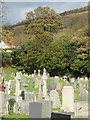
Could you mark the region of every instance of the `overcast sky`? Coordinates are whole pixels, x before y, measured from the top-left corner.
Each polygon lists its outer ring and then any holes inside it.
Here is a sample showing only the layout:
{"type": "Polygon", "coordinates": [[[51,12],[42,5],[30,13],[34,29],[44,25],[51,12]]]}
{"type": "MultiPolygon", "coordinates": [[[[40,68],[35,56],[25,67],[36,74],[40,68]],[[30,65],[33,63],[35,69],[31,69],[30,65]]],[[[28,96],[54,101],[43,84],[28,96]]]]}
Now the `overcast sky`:
{"type": "MultiPolygon", "coordinates": [[[[48,0],[45,2],[40,2],[40,0],[37,2],[36,1],[36,0],[18,0],[18,2],[15,0],[12,1],[14,2],[9,2],[12,0],[6,0],[5,4],[4,4],[6,11],[7,9],[7,14],[5,18],[5,22],[9,24],[16,24],[16,23],[21,21],[25,19],[25,14],[28,10],[29,11],[33,10],[39,6],[48,6],[52,8],[57,12],[60,13],[64,11],[66,11],[72,9],[83,7],[87,5],[88,5],[88,0],[82,0],[84,2],[76,2],[74,1],[78,1],[77,0],[73,0],[73,2],[70,2],[70,0],[67,2],[65,2],[66,0],[62,0],[63,2],[57,2],[59,1],[61,0],[52,0],[54,2],[52,2],[49,0],[48,0]],[[25,3],[24,1],[25,1],[26,1],[25,3]],[[28,3],[27,1],[29,1],[28,3]],[[56,2],[54,1],[58,1],[56,2]],[[50,2],[47,2],[48,1],[50,2]]],[[[81,0],[78,0],[79,1],[81,0]]]]}

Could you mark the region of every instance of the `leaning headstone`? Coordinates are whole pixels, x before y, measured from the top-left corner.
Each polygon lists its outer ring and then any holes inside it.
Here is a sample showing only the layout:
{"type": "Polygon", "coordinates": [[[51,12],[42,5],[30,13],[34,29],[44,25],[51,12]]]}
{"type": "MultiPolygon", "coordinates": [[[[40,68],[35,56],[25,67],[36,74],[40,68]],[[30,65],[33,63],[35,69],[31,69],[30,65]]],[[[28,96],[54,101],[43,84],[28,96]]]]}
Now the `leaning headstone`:
{"type": "Polygon", "coordinates": [[[62,105],[64,112],[74,112],[74,90],[72,86],[64,86],[62,92],[62,105]]]}
{"type": "Polygon", "coordinates": [[[53,108],[59,108],[60,106],[60,101],[58,92],[55,90],[51,90],[50,93],[50,99],[53,103],[53,108]]]}

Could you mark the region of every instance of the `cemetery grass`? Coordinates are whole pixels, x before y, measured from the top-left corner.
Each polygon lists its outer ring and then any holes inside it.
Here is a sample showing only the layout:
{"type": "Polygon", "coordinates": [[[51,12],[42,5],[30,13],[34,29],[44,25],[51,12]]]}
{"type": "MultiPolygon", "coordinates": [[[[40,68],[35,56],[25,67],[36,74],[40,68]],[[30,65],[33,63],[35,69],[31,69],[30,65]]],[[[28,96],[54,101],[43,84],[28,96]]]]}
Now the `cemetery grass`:
{"type": "Polygon", "coordinates": [[[60,111],[60,108],[54,108],[51,110],[56,111],[60,111]]]}
{"type": "Polygon", "coordinates": [[[4,67],[4,73],[8,74],[12,74],[10,73],[15,72],[13,73],[17,72],[16,68],[12,67],[4,67]]]}
{"type": "MultiPolygon", "coordinates": [[[[15,118],[21,118],[24,120],[25,119],[26,120],[30,117],[28,115],[16,114],[12,113],[14,114],[9,115],[5,115],[0,118],[3,118],[7,120],[11,118],[13,120],[15,120],[15,118]]],[[[20,119],[20,120],[21,120],[22,119],[20,119]]]]}
{"type": "Polygon", "coordinates": [[[6,78],[6,81],[12,80],[13,79],[10,74],[13,72],[14,73],[18,72],[17,71],[16,68],[10,67],[4,67],[4,73],[8,75],[4,78],[6,78]]]}
{"type": "Polygon", "coordinates": [[[80,95],[79,91],[75,90],[75,100],[80,100],[80,95]]]}

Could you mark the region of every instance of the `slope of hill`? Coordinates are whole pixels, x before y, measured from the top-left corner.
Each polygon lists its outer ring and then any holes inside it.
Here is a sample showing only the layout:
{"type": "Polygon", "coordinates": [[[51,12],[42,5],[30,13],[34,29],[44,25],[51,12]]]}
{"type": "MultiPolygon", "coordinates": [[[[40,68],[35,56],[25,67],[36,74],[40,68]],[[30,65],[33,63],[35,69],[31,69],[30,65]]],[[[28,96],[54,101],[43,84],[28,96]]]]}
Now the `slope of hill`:
{"type": "Polygon", "coordinates": [[[77,29],[83,28],[87,26],[88,28],[88,12],[86,11],[87,12],[76,13],[68,15],[63,16],[63,20],[64,28],[69,28],[74,31],[79,30],[77,29]]]}
{"type": "Polygon", "coordinates": [[[63,15],[68,15],[72,14],[85,12],[89,10],[89,6],[86,6],[84,7],[72,10],[66,11],[60,14],[60,15],[65,16],[63,15]]]}
{"type": "Polygon", "coordinates": [[[14,38],[16,45],[20,45],[23,44],[27,39],[28,41],[28,38],[24,32],[24,25],[19,25],[21,26],[17,26],[13,27],[11,31],[13,32],[14,36],[14,38]]]}
{"type": "MultiPolygon", "coordinates": [[[[85,28],[85,27],[88,28],[88,10],[87,12],[88,8],[87,10],[88,7],[84,7],[84,8],[77,9],[65,12],[60,14],[61,16],[62,14],[63,22],[63,29],[61,31],[54,35],[56,37],[60,36],[67,33],[71,33],[70,34],[77,31],[77,30],[85,28]]],[[[25,25],[23,24],[19,25],[19,24],[17,25],[12,27],[11,31],[13,32],[14,36],[14,38],[16,45],[20,45],[27,41],[29,39],[27,35],[25,35],[24,30],[25,25]]]]}

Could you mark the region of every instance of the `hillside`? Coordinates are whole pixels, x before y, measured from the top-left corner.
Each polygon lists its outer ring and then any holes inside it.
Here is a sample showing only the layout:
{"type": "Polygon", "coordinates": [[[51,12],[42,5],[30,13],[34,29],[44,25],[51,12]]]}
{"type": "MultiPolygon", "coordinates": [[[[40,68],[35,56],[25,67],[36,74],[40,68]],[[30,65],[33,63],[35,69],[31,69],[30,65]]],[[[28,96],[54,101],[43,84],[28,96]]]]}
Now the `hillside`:
{"type": "Polygon", "coordinates": [[[13,32],[14,36],[14,38],[16,45],[19,45],[23,44],[27,39],[28,41],[28,37],[25,35],[24,30],[24,25],[20,25],[20,26],[13,27],[11,31],[13,32]]]}
{"type": "Polygon", "coordinates": [[[63,15],[61,16],[68,15],[78,13],[80,13],[88,11],[90,7],[88,6],[84,6],[86,7],[79,8],[72,10],[66,11],[60,14],[63,15]]]}

